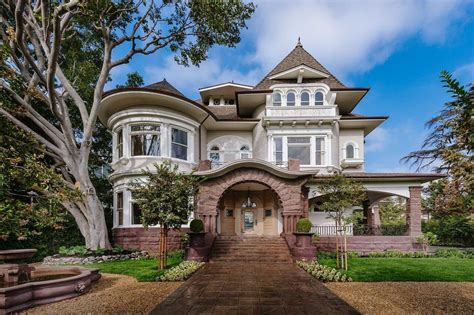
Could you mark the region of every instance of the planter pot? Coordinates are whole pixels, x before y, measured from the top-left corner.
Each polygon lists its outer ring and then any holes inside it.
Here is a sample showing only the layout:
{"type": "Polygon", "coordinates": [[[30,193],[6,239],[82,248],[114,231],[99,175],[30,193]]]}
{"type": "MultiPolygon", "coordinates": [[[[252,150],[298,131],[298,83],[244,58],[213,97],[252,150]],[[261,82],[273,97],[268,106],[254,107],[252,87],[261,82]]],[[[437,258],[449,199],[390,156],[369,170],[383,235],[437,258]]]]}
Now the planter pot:
{"type": "Polygon", "coordinates": [[[206,232],[188,232],[190,233],[186,233],[190,236],[190,247],[194,248],[198,248],[205,247],[205,238],[206,232]]]}
{"type": "Polygon", "coordinates": [[[312,237],[314,233],[305,233],[295,232],[294,234],[296,238],[295,246],[299,248],[313,247],[312,241],[312,237]]]}

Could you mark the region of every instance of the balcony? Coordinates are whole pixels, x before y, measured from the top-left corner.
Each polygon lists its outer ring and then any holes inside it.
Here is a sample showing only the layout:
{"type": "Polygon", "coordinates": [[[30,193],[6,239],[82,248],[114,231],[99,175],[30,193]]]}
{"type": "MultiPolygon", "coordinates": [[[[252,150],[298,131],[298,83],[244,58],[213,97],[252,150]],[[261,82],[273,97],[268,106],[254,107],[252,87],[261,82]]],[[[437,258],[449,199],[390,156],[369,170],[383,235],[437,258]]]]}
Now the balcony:
{"type": "Polygon", "coordinates": [[[338,115],[337,106],[333,105],[326,105],[322,106],[266,106],[266,116],[269,117],[299,118],[299,117],[304,118],[327,117],[334,117],[338,115]]]}
{"type": "Polygon", "coordinates": [[[363,159],[355,158],[346,158],[341,161],[341,166],[344,167],[353,167],[357,168],[362,166],[364,164],[364,160],[363,159]]]}
{"type": "Polygon", "coordinates": [[[211,161],[211,169],[217,168],[229,162],[241,159],[248,159],[252,158],[252,151],[248,150],[237,150],[233,151],[227,150],[209,150],[208,153],[209,160],[211,161]]]}

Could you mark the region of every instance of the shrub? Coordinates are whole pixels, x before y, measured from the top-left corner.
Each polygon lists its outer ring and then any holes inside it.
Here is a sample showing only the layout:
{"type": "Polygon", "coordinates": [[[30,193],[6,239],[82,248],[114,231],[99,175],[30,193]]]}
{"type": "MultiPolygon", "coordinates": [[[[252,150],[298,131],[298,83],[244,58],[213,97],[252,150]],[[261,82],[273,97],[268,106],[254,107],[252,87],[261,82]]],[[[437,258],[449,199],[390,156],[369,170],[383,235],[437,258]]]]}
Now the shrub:
{"type": "Polygon", "coordinates": [[[307,218],[302,218],[297,221],[296,229],[298,233],[308,233],[311,231],[312,225],[311,221],[307,218]]]}
{"type": "Polygon", "coordinates": [[[435,252],[433,256],[435,257],[444,258],[457,258],[470,259],[474,259],[474,251],[470,250],[447,249],[446,249],[440,249],[435,252]]]}
{"type": "Polygon", "coordinates": [[[187,234],[185,233],[181,235],[180,242],[180,248],[185,248],[189,246],[190,242],[190,236],[187,234]]]}
{"type": "Polygon", "coordinates": [[[189,277],[206,263],[201,262],[189,261],[184,261],[178,265],[170,269],[163,275],[157,278],[156,281],[184,281],[189,277]]]}
{"type": "Polygon", "coordinates": [[[439,243],[445,245],[460,246],[474,246],[474,222],[469,217],[461,216],[450,216],[422,222],[423,232],[431,232],[437,235],[439,240],[439,243]]]}
{"type": "Polygon", "coordinates": [[[190,228],[191,232],[198,233],[204,232],[204,224],[202,220],[200,219],[193,219],[190,223],[190,228]]]}
{"type": "Polygon", "coordinates": [[[81,245],[77,246],[75,246],[69,247],[61,246],[58,251],[61,256],[85,256],[88,252],[87,248],[85,246],[81,245]]]}
{"type": "Polygon", "coordinates": [[[323,282],[350,282],[353,280],[344,273],[333,268],[328,266],[321,265],[316,261],[309,262],[303,261],[297,261],[297,265],[315,278],[323,282]]]}
{"type": "Polygon", "coordinates": [[[434,233],[430,232],[427,232],[416,238],[417,242],[421,244],[424,252],[426,256],[428,253],[429,246],[437,243],[437,237],[434,233]]]}
{"type": "Polygon", "coordinates": [[[115,247],[111,249],[106,249],[100,248],[94,251],[89,250],[85,246],[81,245],[79,246],[70,246],[72,247],[61,246],[58,251],[59,255],[64,256],[77,256],[81,257],[90,256],[98,256],[107,255],[120,254],[129,253],[133,251],[126,250],[121,247],[115,247]]]}

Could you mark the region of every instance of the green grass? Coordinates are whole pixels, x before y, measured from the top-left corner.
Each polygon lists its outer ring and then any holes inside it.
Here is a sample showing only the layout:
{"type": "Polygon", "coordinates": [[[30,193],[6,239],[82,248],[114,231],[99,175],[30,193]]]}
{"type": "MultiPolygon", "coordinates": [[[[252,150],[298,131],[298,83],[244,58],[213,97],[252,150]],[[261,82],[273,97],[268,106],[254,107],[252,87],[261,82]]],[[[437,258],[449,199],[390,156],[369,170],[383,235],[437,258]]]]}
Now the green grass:
{"type": "Polygon", "coordinates": [[[158,270],[159,261],[155,258],[136,260],[128,260],[107,262],[83,265],[86,268],[98,268],[101,272],[106,273],[119,274],[131,276],[142,282],[149,281],[155,281],[156,277],[163,275],[166,271],[182,262],[183,258],[176,255],[167,258],[167,269],[163,270],[158,270]]]}
{"type": "MultiPolygon", "coordinates": [[[[474,259],[444,258],[350,258],[348,263],[349,267],[347,274],[355,281],[367,282],[384,281],[452,281],[456,282],[467,281],[471,282],[474,281],[474,259]]],[[[326,258],[319,259],[319,263],[333,267],[335,267],[336,263],[335,259],[326,258]]]]}

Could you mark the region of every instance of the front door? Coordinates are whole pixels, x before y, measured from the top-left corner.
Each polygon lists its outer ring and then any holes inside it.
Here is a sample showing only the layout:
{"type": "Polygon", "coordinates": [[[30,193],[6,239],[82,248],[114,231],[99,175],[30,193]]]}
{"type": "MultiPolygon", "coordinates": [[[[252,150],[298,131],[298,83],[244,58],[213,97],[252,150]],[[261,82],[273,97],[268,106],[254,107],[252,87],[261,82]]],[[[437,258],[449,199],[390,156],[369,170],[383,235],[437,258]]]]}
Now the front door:
{"type": "Polygon", "coordinates": [[[244,233],[250,233],[254,232],[254,221],[255,223],[254,216],[254,212],[252,211],[244,211],[244,233]]]}

